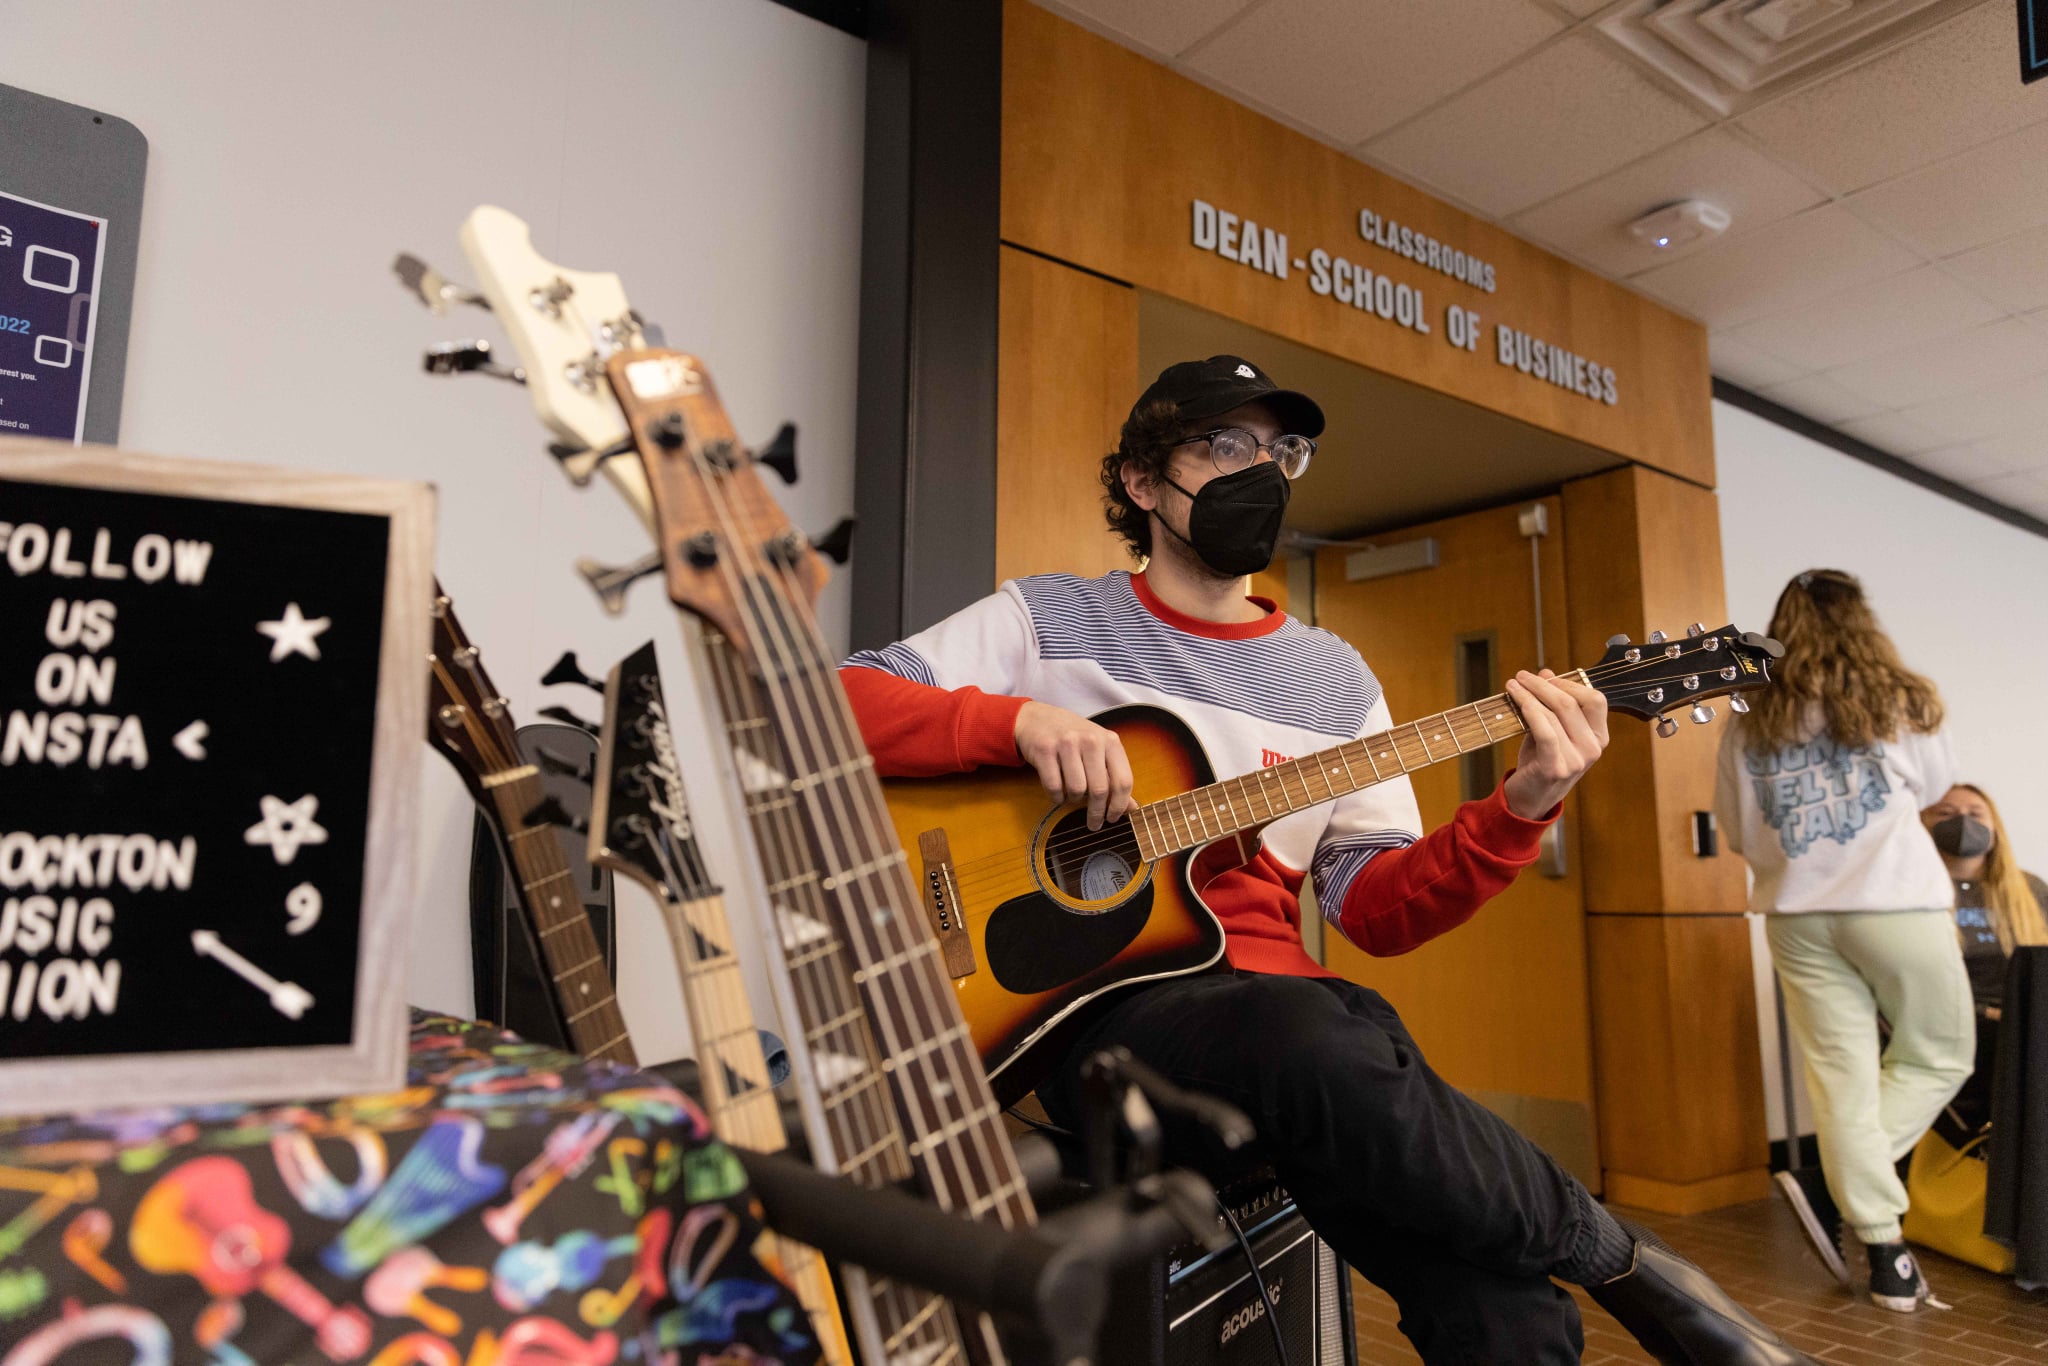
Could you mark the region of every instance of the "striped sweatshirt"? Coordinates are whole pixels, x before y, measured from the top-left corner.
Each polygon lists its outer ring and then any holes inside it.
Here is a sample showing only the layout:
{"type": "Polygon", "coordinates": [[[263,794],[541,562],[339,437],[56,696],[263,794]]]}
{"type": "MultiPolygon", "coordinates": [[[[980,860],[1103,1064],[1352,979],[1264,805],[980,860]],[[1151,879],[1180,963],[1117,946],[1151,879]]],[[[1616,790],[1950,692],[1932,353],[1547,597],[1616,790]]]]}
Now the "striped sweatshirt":
{"type": "MultiPolygon", "coordinates": [[[[993,765],[1020,766],[1013,728],[1024,701],[1035,700],[1089,716],[1120,705],[1148,704],[1175,713],[1199,739],[1219,780],[1385,730],[1393,723],[1379,684],[1356,650],[1331,632],[1307,626],[1260,597],[1261,620],[1221,624],[1187,616],[1158,600],[1142,576],[1118,571],[1093,579],[1048,574],[1007,581],[998,592],[902,642],[852,656],[840,670],[866,742],[883,777],[937,776],[993,765]]],[[[1528,821],[1510,810],[1500,790],[1462,806],[1451,823],[1423,838],[1414,793],[1404,776],[1285,817],[1266,827],[1259,856],[1204,887],[1202,897],[1223,924],[1229,960],[1237,968],[1265,973],[1330,976],[1302,947],[1300,890],[1308,877],[1327,922],[1368,954],[1403,953],[1466,921],[1534,858],[1547,821],[1528,821]]]]}

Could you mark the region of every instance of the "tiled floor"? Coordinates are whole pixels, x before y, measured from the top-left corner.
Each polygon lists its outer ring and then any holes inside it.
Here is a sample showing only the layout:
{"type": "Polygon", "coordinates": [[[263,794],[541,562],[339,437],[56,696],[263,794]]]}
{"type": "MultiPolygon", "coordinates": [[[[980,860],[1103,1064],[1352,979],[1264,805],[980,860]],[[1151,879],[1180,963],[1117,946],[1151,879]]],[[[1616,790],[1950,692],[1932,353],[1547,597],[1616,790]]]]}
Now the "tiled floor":
{"type": "MultiPolygon", "coordinates": [[[[1935,1295],[1955,1307],[1947,1312],[1925,1307],[1909,1317],[1882,1310],[1840,1288],[1806,1247],[1791,1213],[1773,1200],[1685,1218],[1617,1210],[1656,1231],[1792,1343],[1822,1362],[1875,1366],[2036,1366],[2048,1361],[2048,1292],[2024,1292],[2005,1279],[1930,1252],[1922,1256],[1935,1295]]],[[[1397,1329],[1394,1304],[1375,1288],[1355,1280],[1360,1364],[1413,1363],[1419,1359],[1397,1329]]],[[[1615,1322],[1580,1293],[1586,1336],[1585,1363],[1648,1363],[1652,1361],[1615,1322]]]]}

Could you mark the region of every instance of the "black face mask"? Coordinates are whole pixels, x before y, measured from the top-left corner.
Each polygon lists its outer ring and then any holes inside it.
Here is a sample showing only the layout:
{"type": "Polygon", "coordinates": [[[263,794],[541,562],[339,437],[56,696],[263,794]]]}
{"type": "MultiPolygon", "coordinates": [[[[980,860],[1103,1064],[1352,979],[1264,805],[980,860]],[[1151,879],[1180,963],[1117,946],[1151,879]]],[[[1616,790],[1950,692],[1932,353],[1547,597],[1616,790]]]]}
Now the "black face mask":
{"type": "Polygon", "coordinates": [[[1272,562],[1292,487],[1276,463],[1259,462],[1239,471],[1217,477],[1192,494],[1170,479],[1165,481],[1191,499],[1186,536],[1167,525],[1167,530],[1190,546],[1204,563],[1220,574],[1238,576],[1260,572],[1272,562]]]}
{"type": "Polygon", "coordinates": [[[1970,817],[1958,814],[1938,821],[1930,829],[1936,847],[1943,853],[1953,857],[1970,858],[1988,853],[1993,843],[1993,831],[1989,826],[1970,817]]]}

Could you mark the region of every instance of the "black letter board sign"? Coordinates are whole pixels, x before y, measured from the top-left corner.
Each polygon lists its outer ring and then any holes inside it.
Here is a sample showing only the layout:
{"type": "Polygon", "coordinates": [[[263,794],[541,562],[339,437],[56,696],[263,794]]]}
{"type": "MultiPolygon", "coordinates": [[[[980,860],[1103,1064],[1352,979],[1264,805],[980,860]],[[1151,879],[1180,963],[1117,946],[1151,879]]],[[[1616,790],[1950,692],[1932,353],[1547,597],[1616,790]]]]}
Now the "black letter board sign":
{"type": "Polygon", "coordinates": [[[427,486],[133,455],[9,437],[0,441],[0,1112],[331,1095],[401,1085],[418,752],[424,722],[433,495],[427,486]]]}

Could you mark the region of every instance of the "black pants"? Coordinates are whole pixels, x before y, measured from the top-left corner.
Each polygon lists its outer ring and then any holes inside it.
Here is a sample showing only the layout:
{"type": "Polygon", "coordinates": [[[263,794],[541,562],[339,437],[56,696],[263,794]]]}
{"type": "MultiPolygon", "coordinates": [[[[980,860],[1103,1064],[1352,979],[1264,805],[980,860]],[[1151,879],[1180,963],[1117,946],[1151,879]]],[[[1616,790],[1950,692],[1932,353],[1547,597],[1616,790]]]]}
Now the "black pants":
{"type": "MultiPolygon", "coordinates": [[[[1313,1228],[1352,1266],[1395,1298],[1401,1313],[1400,1327],[1429,1365],[1578,1362],[1584,1345],[1576,1303],[1546,1275],[1576,1251],[1591,1194],[1509,1125],[1434,1074],[1391,1006],[1378,993],[1349,982],[1234,972],[1175,979],[1115,997],[1039,1095],[1057,1122],[1074,1126],[1079,1062],[1095,1049],[1120,1044],[1174,1082],[1225,1099],[1248,1113],[1259,1133],[1260,1158],[1269,1161],[1313,1228]]],[[[1175,1157],[1199,1168],[1215,1166],[1221,1155],[1200,1133],[1177,1130],[1168,1134],[1175,1157]]]]}

